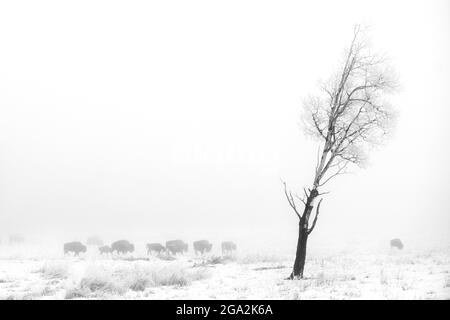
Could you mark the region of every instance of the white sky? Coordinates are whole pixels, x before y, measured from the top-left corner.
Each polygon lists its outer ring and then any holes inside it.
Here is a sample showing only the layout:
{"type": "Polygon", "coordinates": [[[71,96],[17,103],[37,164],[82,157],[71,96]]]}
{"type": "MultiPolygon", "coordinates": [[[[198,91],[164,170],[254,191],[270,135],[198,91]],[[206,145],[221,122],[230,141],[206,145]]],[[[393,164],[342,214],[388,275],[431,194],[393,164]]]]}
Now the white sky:
{"type": "Polygon", "coordinates": [[[380,242],[399,236],[410,243],[443,241],[449,244],[450,206],[449,132],[446,127],[450,116],[450,25],[448,1],[157,1],[1,1],[0,6],[0,236],[15,232],[82,234],[97,233],[129,237],[145,234],[149,241],[183,237],[187,239],[210,238],[218,241],[227,238],[253,242],[263,241],[291,246],[295,245],[297,228],[296,220],[284,198],[280,177],[300,191],[311,183],[317,146],[304,136],[299,125],[302,99],[315,90],[318,80],[327,78],[338,62],[352,35],[353,24],[362,22],[370,25],[374,48],[388,53],[400,76],[402,91],[392,99],[400,114],[396,132],[387,145],[372,153],[369,167],[338,179],[328,186],[317,228],[310,241],[313,246],[364,240],[380,242]]]}

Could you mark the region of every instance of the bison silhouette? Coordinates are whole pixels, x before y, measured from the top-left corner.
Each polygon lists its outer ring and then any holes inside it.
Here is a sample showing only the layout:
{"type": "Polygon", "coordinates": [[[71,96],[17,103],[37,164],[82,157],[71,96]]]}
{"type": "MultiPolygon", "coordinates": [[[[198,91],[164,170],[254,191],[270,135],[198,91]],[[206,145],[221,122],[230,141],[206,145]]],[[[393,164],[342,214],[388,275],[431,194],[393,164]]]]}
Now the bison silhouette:
{"type": "Polygon", "coordinates": [[[222,251],[222,255],[226,255],[231,254],[237,249],[237,247],[235,243],[231,241],[224,241],[223,243],[222,241],[221,247],[222,251]]]}
{"type": "Polygon", "coordinates": [[[160,254],[166,250],[166,249],[162,244],[158,243],[150,243],[146,245],[148,255],[154,253],[152,252],[157,252],[155,253],[160,254]]]}
{"type": "Polygon", "coordinates": [[[80,242],[77,241],[66,243],[64,245],[64,255],[72,253],[76,256],[77,256],[81,253],[83,253],[87,251],[87,247],[80,242]]]}
{"type": "Polygon", "coordinates": [[[175,255],[178,253],[184,254],[183,253],[188,251],[188,244],[181,240],[171,240],[166,242],[166,248],[168,252],[175,255]]]}
{"type": "Polygon", "coordinates": [[[195,241],[193,244],[195,254],[197,255],[198,253],[203,254],[206,252],[210,252],[212,248],[212,244],[207,240],[198,240],[200,241],[195,241]]]}
{"type": "Polygon", "coordinates": [[[395,238],[397,239],[392,239],[390,242],[391,249],[392,248],[396,248],[400,250],[402,250],[404,246],[402,242],[399,238],[395,238]]]}
{"type": "Polygon", "coordinates": [[[123,254],[130,253],[134,252],[135,246],[134,248],[134,244],[131,243],[127,240],[121,240],[114,242],[111,246],[111,251],[112,253],[116,252],[119,254],[123,254]]]}
{"type": "Polygon", "coordinates": [[[9,239],[8,239],[10,244],[20,244],[25,242],[25,239],[23,235],[19,234],[11,234],[13,235],[9,235],[9,239]]]}

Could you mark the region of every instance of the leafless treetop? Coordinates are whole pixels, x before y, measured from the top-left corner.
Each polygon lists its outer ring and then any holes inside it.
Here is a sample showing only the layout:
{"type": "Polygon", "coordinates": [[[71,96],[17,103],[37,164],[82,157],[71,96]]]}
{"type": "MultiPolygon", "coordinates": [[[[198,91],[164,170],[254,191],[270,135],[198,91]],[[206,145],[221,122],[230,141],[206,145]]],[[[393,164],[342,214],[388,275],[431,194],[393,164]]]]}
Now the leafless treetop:
{"type": "Polygon", "coordinates": [[[350,162],[359,165],[365,160],[367,148],[382,141],[392,123],[394,113],[385,99],[386,94],[391,92],[397,87],[392,70],[388,65],[387,60],[384,56],[372,53],[360,26],[356,26],[351,44],[346,53],[342,67],[330,80],[320,86],[321,94],[310,98],[305,102],[304,118],[307,132],[324,143],[319,151],[314,183],[314,188],[320,187],[335,176],[344,172],[350,162]]]}

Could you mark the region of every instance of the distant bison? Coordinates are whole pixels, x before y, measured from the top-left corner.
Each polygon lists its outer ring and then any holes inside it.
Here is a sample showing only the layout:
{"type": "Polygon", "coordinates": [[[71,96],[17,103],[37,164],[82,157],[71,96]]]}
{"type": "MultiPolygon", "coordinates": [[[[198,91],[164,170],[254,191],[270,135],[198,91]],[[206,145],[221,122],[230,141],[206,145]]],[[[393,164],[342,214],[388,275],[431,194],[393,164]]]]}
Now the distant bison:
{"type": "Polygon", "coordinates": [[[112,242],[111,248],[111,252],[124,253],[122,254],[130,253],[134,252],[135,247],[133,246],[135,245],[126,240],[120,240],[113,243],[112,242]]]}
{"type": "Polygon", "coordinates": [[[112,252],[112,250],[110,246],[106,245],[104,246],[99,247],[100,254],[108,254],[112,252]]]}
{"type": "Polygon", "coordinates": [[[166,250],[166,249],[162,244],[158,243],[150,243],[146,245],[147,250],[147,254],[151,254],[153,252],[157,252],[155,253],[160,254],[166,250]]]}
{"type": "Polygon", "coordinates": [[[98,237],[96,236],[92,236],[88,238],[86,243],[87,243],[88,246],[96,246],[100,247],[103,246],[103,241],[98,237]]]}
{"type": "Polygon", "coordinates": [[[237,249],[237,247],[235,243],[231,241],[224,241],[226,242],[222,242],[221,247],[222,251],[222,255],[231,254],[237,249]]]}
{"type": "Polygon", "coordinates": [[[9,236],[9,243],[11,244],[15,244],[24,243],[25,241],[25,237],[19,234],[13,234],[9,236]]]}
{"type": "Polygon", "coordinates": [[[76,241],[75,242],[71,242],[67,243],[64,244],[64,254],[67,254],[72,253],[77,256],[81,253],[82,253],[86,252],[87,248],[87,247],[80,242],[76,241]]]}
{"type": "Polygon", "coordinates": [[[404,246],[401,240],[397,238],[396,239],[392,239],[390,242],[391,249],[392,248],[396,248],[402,250],[404,246]]]}
{"type": "Polygon", "coordinates": [[[200,241],[195,241],[193,244],[195,254],[200,253],[200,254],[204,254],[206,252],[210,252],[212,248],[212,244],[207,240],[198,240],[200,241]]]}
{"type": "Polygon", "coordinates": [[[174,254],[187,252],[188,250],[188,244],[184,242],[181,240],[172,240],[166,242],[166,248],[170,253],[174,254]]]}

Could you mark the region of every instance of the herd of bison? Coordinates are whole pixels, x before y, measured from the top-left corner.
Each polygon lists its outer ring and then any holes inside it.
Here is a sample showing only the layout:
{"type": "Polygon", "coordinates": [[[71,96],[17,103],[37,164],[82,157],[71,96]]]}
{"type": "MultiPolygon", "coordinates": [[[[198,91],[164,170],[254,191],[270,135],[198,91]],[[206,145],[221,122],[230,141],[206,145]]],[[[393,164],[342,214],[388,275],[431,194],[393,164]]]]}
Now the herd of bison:
{"type": "MultiPolygon", "coordinates": [[[[120,240],[113,242],[110,246],[104,245],[102,240],[98,237],[94,236],[88,238],[85,245],[78,241],[69,242],[64,244],[64,254],[72,254],[78,256],[79,254],[87,251],[87,246],[97,246],[101,255],[112,254],[123,254],[135,252],[135,245],[127,240],[120,240]]],[[[165,243],[165,246],[160,243],[150,243],[146,244],[147,255],[154,254],[160,254],[164,253],[173,255],[182,254],[188,251],[188,244],[181,240],[170,240],[165,243]]],[[[194,253],[202,255],[211,251],[213,245],[207,240],[199,240],[192,243],[193,244],[194,253]]],[[[237,247],[235,243],[231,241],[225,241],[221,243],[222,255],[229,255],[236,251],[237,247]]],[[[390,243],[391,248],[403,249],[404,245],[400,239],[396,238],[391,240],[390,243]]],[[[10,235],[9,240],[10,244],[24,242],[24,237],[20,235],[10,235]]]]}
{"type": "MultiPolygon", "coordinates": [[[[121,240],[113,242],[110,246],[106,245],[97,237],[92,237],[87,240],[87,245],[97,246],[100,254],[125,254],[134,252],[135,248],[134,244],[126,240],[121,240]]],[[[165,247],[160,243],[148,243],[146,246],[147,254],[160,254],[165,253],[174,255],[178,254],[182,254],[188,251],[188,244],[181,240],[171,240],[166,242],[165,247]]],[[[64,243],[64,254],[69,254],[78,255],[87,251],[87,246],[78,241],[64,243]]],[[[201,240],[193,242],[193,247],[195,254],[203,254],[211,251],[213,245],[207,240],[201,240]]],[[[221,243],[222,254],[226,255],[232,254],[237,248],[236,243],[229,241],[225,241],[221,243]]]]}

